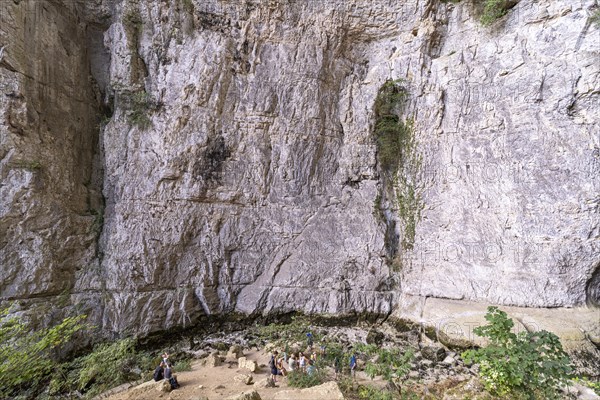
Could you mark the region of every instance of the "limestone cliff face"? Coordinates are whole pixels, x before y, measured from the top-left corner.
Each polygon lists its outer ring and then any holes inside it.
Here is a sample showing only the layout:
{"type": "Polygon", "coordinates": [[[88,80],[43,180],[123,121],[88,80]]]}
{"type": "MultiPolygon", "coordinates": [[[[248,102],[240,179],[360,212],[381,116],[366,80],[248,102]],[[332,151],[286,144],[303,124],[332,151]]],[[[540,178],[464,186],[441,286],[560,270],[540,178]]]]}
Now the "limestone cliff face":
{"type": "Polygon", "coordinates": [[[480,25],[472,2],[360,0],[338,1],[146,1],[82,2],[78,8],[51,2],[44,6],[35,30],[21,14],[36,1],[6,5],[0,30],[3,52],[0,64],[2,141],[0,145],[2,298],[26,298],[70,294],[70,302],[83,302],[105,331],[142,333],[194,323],[200,315],[236,312],[251,314],[292,311],[340,314],[364,312],[426,318],[428,297],[523,307],[586,307],[585,330],[594,331],[600,297],[600,121],[598,117],[600,30],[589,21],[596,1],[521,0],[507,16],[488,29],[480,25]],[[399,79],[408,96],[405,104],[397,110],[402,120],[413,121],[412,143],[398,154],[400,165],[395,174],[382,170],[373,133],[375,98],[386,81],[399,79]],[[111,110],[96,140],[96,123],[103,107],[111,110]],[[101,181],[106,208],[96,194],[95,181],[101,181]],[[15,163],[39,161],[41,168],[27,168],[15,163]],[[94,221],[104,223],[97,243],[94,221]]]}
{"type": "Polygon", "coordinates": [[[73,3],[24,1],[20,2],[1,2],[0,7],[0,294],[2,299],[18,299],[28,307],[39,308],[37,315],[48,323],[53,314],[48,306],[61,297],[66,301],[76,286],[80,271],[96,264],[96,241],[101,209],[101,179],[93,173],[94,151],[98,136],[97,123],[98,98],[91,81],[86,30],[73,3]]]}

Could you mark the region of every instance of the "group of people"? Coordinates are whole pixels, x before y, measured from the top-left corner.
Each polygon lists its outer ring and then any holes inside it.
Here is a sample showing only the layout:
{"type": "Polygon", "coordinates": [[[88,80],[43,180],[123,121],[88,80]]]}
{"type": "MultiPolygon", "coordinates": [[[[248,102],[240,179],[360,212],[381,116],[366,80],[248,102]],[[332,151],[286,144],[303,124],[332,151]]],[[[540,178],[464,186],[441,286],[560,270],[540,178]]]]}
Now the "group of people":
{"type": "MultiPolygon", "coordinates": [[[[272,354],[269,362],[270,374],[270,379],[276,382],[278,376],[286,376],[289,371],[296,371],[313,375],[316,371],[316,366],[317,358],[325,355],[326,348],[324,344],[320,346],[318,352],[313,350],[313,337],[310,331],[307,335],[307,348],[306,352],[301,352],[293,353],[288,357],[287,352],[280,353],[275,350],[272,354]],[[283,365],[287,362],[288,368],[283,365]]],[[[355,378],[355,373],[357,366],[357,359],[354,353],[350,356],[350,370],[351,376],[355,378]]],[[[335,377],[337,380],[342,370],[340,358],[336,357],[334,363],[335,377]]]]}
{"type": "Polygon", "coordinates": [[[154,381],[158,382],[164,379],[168,381],[172,389],[176,389],[180,387],[178,383],[175,375],[173,374],[172,365],[169,361],[169,356],[166,352],[161,355],[161,360],[160,364],[156,368],[154,372],[153,377],[154,381]]]}

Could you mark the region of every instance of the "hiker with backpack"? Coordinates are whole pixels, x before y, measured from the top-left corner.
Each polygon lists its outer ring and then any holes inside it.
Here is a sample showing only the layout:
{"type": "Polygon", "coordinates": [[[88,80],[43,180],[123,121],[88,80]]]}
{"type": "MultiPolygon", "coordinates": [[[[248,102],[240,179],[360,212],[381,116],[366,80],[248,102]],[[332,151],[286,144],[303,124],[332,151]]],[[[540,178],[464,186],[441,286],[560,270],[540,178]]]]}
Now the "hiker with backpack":
{"type": "Polygon", "coordinates": [[[164,371],[164,378],[169,381],[170,385],[171,385],[171,389],[176,389],[180,387],[177,380],[175,375],[173,375],[171,365],[167,364],[166,365],[164,371]]]}

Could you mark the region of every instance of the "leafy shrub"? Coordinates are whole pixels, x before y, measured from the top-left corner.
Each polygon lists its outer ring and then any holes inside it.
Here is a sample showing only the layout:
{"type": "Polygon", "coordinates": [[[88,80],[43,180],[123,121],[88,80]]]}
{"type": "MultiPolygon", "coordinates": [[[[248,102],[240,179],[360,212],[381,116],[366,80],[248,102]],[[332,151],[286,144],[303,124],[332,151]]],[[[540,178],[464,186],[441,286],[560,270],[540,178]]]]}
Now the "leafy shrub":
{"type": "Polygon", "coordinates": [[[146,354],[136,352],[134,339],[128,338],[112,343],[99,344],[94,348],[93,352],[85,356],[81,360],[81,368],[78,375],[77,385],[79,390],[86,391],[87,396],[92,396],[110,388],[139,378],[142,371],[151,370],[153,366],[151,357],[146,354]]]}
{"type": "Polygon", "coordinates": [[[381,376],[388,381],[397,381],[404,377],[410,370],[410,363],[413,359],[414,353],[411,348],[405,351],[399,348],[389,348],[391,349],[380,348],[374,345],[366,345],[376,347],[376,351],[370,351],[368,355],[374,356],[372,360],[368,361],[365,367],[365,372],[372,380],[377,376],[381,376]]]}
{"type": "Polygon", "coordinates": [[[192,370],[191,361],[190,359],[184,359],[173,364],[175,371],[179,372],[190,371],[192,370]]]}
{"type": "Polygon", "coordinates": [[[392,392],[382,390],[373,386],[369,385],[361,385],[358,389],[358,397],[362,400],[394,400],[394,396],[392,392]]]}
{"type": "Polygon", "coordinates": [[[17,316],[10,314],[10,307],[0,308],[0,376],[2,380],[0,387],[0,398],[9,398],[14,395],[26,393],[34,394],[40,391],[47,382],[57,363],[53,358],[54,354],[70,341],[74,334],[84,329],[86,325],[82,322],[87,316],[70,317],[63,319],[61,323],[53,327],[32,332],[30,327],[17,316]]]}
{"type": "Polygon", "coordinates": [[[325,379],[324,375],[321,368],[317,368],[316,372],[309,374],[304,372],[298,371],[292,371],[287,375],[288,381],[288,385],[292,387],[301,388],[306,388],[319,385],[323,383],[325,379]]]}
{"type": "Polygon", "coordinates": [[[469,350],[463,353],[463,357],[466,362],[474,362],[479,364],[479,373],[485,387],[493,394],[502,396],[509,395],[515,398],[524,395],[530,398],[548,399],[557,397],[559,388],[567,383],[568,376],[572,371],[569,358],[563,350],[562,346],[557,336],[547,331],[511,333],[514,322],[506,316],[508,315],[496,307],[488,307],[488,311],[485,317],[489,324],[474,329],[475,334],[489,339],[489,345],[485,348],[474,350],[469,350]]]}
{"type": "Polygon", "coordinates": [[[484,0],[484,4],[483,13],[481,17],[480,21],[484,26],[488,26],[508,13],[508,9],[509,3],[507,0],[484,0]]]}

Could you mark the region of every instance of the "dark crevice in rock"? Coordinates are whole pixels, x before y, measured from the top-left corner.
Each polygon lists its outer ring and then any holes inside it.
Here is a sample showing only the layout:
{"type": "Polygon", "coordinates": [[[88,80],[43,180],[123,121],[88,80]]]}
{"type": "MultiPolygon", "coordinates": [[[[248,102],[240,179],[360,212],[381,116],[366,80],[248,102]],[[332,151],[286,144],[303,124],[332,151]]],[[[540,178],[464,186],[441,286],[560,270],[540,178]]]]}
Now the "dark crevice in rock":
{"type": "Polygon", "coordinates": [[[592,273],[591,277],[588,281],[586,287],[586,301],[589,306],[600,307],[600,263],[596,265],[593,273],[592,273]]]}

